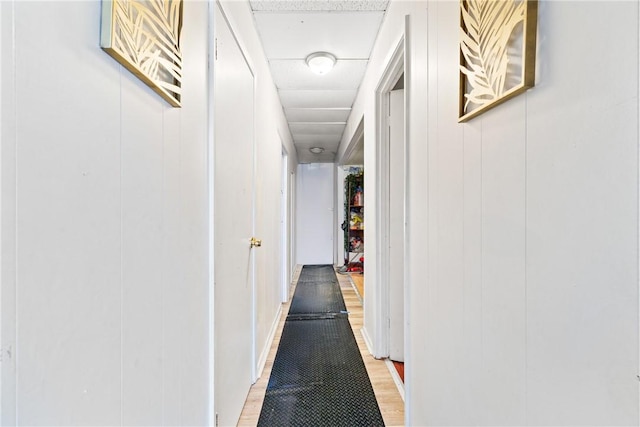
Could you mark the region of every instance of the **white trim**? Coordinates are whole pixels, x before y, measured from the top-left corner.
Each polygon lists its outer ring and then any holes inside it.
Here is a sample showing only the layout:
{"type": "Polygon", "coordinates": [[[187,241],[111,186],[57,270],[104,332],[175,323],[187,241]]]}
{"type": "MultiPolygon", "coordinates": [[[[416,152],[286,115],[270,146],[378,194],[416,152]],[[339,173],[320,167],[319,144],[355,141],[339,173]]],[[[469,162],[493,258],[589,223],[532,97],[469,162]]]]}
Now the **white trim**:
{"type": "MultiPolygon", "coordinates": [[[[2,40],[2,7],[0,7],[0,147],[2,147],[2,125],[3,121],[2,110],[2,91],[3,87],[2,72],[3,65],[2,56],[3,47],[2,40]]],[[[3,405],[2,395],[3,385],[3,375],[4,343],[4,336],[2,327],[4,320],[2,315],[0,314],[0,413],[2,413],[3,405]]],[[[1,262],[3,258],[2,255],[2,246],[3,241],[2,238],[4,234],[1,226],[0,228],[0,277],[1,279],[3,270],[1,262]]],[[[0,190],[2,187],[3,180],[2,177],[2,151],[0,148],[0,190]]],[[[2,285],[2,281],[0,278],[0,313],[2,312],[3,292],[2,285]]],[[[2,224],[3,215],[2,213],[3,201],[0,192],[0,224],[2,224]]],[[[0,426],[4,425],[1,414],[0,417],[0,426]]]]}
{"type": "MultiPolygon", "coordinates": [[[[640,307],[640,243],[638,243],[637,250],[639,255],[637,268],[638,270],[638,298],[639,298],[637,307],[640,307]]],[[[639,381],[638,386],[639,393],[638,394],[638,407],[640,407],[640,338],[638,341],[638,364],[639,362],[637,377],[639,381]]],[[[640,99],[640,46],[637,53],[639,57],[638,64],[638,90],[636,99],[640,99]]],[[[637,171],[638,193],[637,192],[638,198],[637,202],[638,204],[638,212],[640,212],[640,171],[637,171]]],[[[637,126],[637,136],[638,138],[637,145],[640,146],[640,107],[639,112],[637,126]]],[[[637,219],[638,231],[637,229],[638,237],[638,242],[640,242],[640,214],[637,219]]],[[[638,319],[639,333],[640,335],[640,312],[637,313],[638,319]]],[[[640,22],[640,6],[638,9],[638,22],[640,22]]],[[[640,165],[640,150],[638,153],[638,165],[640,165]]],[[[639,47],[640,45],[640,32],[638,33],[639,39],[639,47]]]]}
{"type": "Polygon", "coordinates": [[[360,294],[359,291],[356,286],[354,281],[349,273],[343,273],[345,274],[349,277],[349,281],[359,301],[364,308],[364,302],[363,298],[360,294]]]}
{"type": "Polygon", "coordinates": [[[337,165],[345,165],[346,161],[351,157],[353,153],[357,148],[360,140],[364,138],[364,116],[362,116],[356,129],[349,143],[340,158],[335,160],[337,165]]]}
{"type": "MultiPolygon", "coordinates": [[[[252,176],[252,199],[251,203],[252,217],[252,230],[251,235],[255,238],[257,229],[256,225],[257,213],[257,179],[258,175],[257,144],[256,132],[257,126],[256,122],[257,116],[257,91],[258,82],[255,74],[250,62],[248,61],[240,44],[236,39],[241,52],[242,52],[253,79],[253,90],[252,97],[253,105],[252,146],[253,156],[252,176]]],[[[257,351],[258,353],[257,344],[257,308],[258,304],[257,299],[256,269],[257,271],[256,251],[255,246],[251,251],[251,286],[252,308],[252,336],[251,341],[252,351],[251,382],[255,383],[258,377],[257,372],[257,351]]],[[[229,26],[235,38],[235,33],[230,24],[229,26]]]]}
{"type": "Polygon", "coordinates": [[[364,116],[362,116],[356,129],[348,145],[339,159],[336,159],[335,166],[336,183],[335,188],[336,193],[335,200],[335,204],[336,208],[334,213],[335,219],[335,236],[334,252],[335,250],[334,261],[335,265],[347,265],[346,259],[349,254],[345,251],[344,236],[345,231],[341,227],[342,221],[348,221],[344,207],[345,199],[344,179],[348,176],[344,168],[354,152],[358,147],[360,143],[364,144],[364,116]]]}
{"type": "Polygon", "coordinates": [[[332,190],[333,192],[333,219],[333,225],[332,230],[334,230],[333,234],[332,255],[333,265],[335,266],[339,265],[339,254],[338,248],[343,240],[339,238],[340,225],[339,218],[339,207],[341,206],[339,202],[341,192],[338,187],[339,176],[338,173],[338,168],[334,165],[332,170],[333,180],[332,190]]]}
{"type": "Polygon", "coordinates": [[[281,225],[280,235],[281,265],[280,277],[281,287],[281,302],[288,302],[289,275],[288,270],[289,258],[288,254],[289,246],[289,211],[288,207],[289,197],[289,155],[278,130],[281,147],[281,181],[280,185],[281,189],[280,217],[281,225]]]}
{"type": "Polygon", "coordinates": [[[1,135],[2,141],[0,153],[2,175],[0,179],[2,186],[0,202],[2,208],[1,241],[2,255],[0,259],[0,284],[2,296],[0,310],[2,329],[0,335],[0,355],[2,359],[0,366],[1,387],[2,393],[0,403],[0,425],[20,425],[18,384],[20,372],[18,357],[18,345],[19,341],[17,308],[19,296],[17,281],[17,236],[19,231],[17,221],[17,180],[16,89],[16,53],[15,2],[0,2],[0,8],[3,12],[0,18],[0,29],[3,54],[0,58],[2,96],[1,135]]]}
{"type": "Polygon", "coordinates": [[[282,305],[280,305],[269,332],[266,343],[260,356],[258,362],[258,367],[257,371],[258,375],[258,378],[262,376],[266,362],[272,346],[281,318],[283,312],[282,305]]]}
{"type": "Polygon", "coordinates": [[[360,329],[365,344],[370,354],[374,355],[372,342],[368,333],[366,327],[364,327],[360,329]]]}
{"type": "MultiPolygon", "coordinates": [[[[405,129],[404,152],[405,159],[404,176],[404,201],[404,252],[405,256],[404,269],[404,331],[404,352],[405,366],[402,396],[405,400],[405,391],[407,396],[412,397],[412,383],[410,375],[413,361],[410,347],[412,326],[410,321],[411,295],[411,282],[410,267],[411,263],[410,250],[411,228],[408,215],[411,201],[409,193],[411,182],[409,178],[410,174],[410,164],[409,160],[411,135],[411,111],[412,65],[411,58],[413,53],[411,47],[412,40],[411,35],[411,15],[405,15],[405,53],[404,57],[405,81],[405,129]]],[[[405,425],[411,425],[411,398],[409,402],[405,401],[405,425]]]]}
{"type": "Polygon", "coordinates": [[[396,386],[401,397],[403,401],[405,401],[405,397],[404,384],[397,371],[394,365],[392,360],[387,358],[388,359],[384,359],[386,365],[396,386]]]}
{"type": "Polygon", "coordinates": [[[287,292],[290,291],[291,286],[297,265],[296,264],[296,252],[297,248],[296,243],[297,236],[296,235],[297,217],[296,206],[297,200],[296,196],[297,188],[296,183],[297,177],[294,171],[289,171],[288,177],[289,181],[289,206],[288,204],[289,212],[289,262],[288,283],[287,292]]]}
{"type": "Polygon", "coordinates": [[[209,393],[208,406],[208,426],[215,426],[216,422],[215,393],[215,288],[215,222],[214,217],[215,209],[215,166],[214,143],[215,128],[214,124],[215,118],[213,113],[215,109],[215,68],[214,64],[216,51],[215,26],[215,14],[216,4],[211,1],[208,5],[208,46],[207,59],[208,63],[207,78],[207,150],[208,198],[208,228],[208,284],[209,302],[208,365],[208,389],[209,393]]]}
{"type": "Polygon", "coordinates": [[[337,266],[343,266],[345,259],[344,231],[341,226],[345,220],[345,204],[344,184],[345,174],[342,166],[336,164],[334,168],[335,180],[335,204],[334,215],[335,219],[334,256],[334,264],[337,266]]]}
{"type": "MultiPolygon", "coordinates": [[[[376,243],[376,252],[378,256],[377,273],[374,286],[377,294],[376,303],[375,335],[377,345],[372,353],[376,358],[389,357],[389,294],[390,290],[389,281],[389,254],[388,250],[389,242],[388,230],[389,206],[388,199],[389,187],[389,167],[388,163],[389,153],[388,120],[388,94],[404,71],[405,63],[405,36],[403,32],[384,71],[376,89],[376,162],[375,169],[376,191],[376,218],[375,231],[377,236],[376,243]]],[[[406,205],[406,187],[404,198],[406,205]]]]}

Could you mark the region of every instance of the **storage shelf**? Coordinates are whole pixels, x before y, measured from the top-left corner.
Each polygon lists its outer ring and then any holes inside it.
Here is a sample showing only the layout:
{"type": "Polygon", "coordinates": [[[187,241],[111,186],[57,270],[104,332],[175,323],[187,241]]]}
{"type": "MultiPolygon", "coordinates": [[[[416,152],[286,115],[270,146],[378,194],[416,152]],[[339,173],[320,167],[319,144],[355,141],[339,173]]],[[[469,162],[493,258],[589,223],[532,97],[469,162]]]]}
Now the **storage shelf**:
{"type": "Polygon", "coordinates": [[[345,233],[345,265],[351,268],[356,268],[362,271],[363,267],[363,262],[359,260],[364,257],[364,226],[365,220],[364,216],[363,191],[363,183],[364,185],[363,172],[356,175],[348,175],[345,179],[345,219],[346,223],[344,231],[345,233]]]}

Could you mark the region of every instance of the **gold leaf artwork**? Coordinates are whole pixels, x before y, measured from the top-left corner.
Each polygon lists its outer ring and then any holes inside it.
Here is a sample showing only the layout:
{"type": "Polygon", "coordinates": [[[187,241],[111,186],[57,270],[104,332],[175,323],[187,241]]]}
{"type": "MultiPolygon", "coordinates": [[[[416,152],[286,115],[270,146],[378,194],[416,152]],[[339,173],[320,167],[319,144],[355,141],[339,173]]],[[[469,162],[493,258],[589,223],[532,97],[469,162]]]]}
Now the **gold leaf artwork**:
{"type": "Polygon", "coordinates": [[[535,59],[537,0],[460,0],[460,90],[459,121],[464,122],[522,92],[534,85],[535,77],[535,59]]]}
{"type": "Polygon", "coordinates": [[[182,56],[179,43],[182,24],[182,0],[103,0],[102,25],[102,35],[101,42],[102,48],[143,81],[172,105],[176,107],[181,106],[182,56]]]}

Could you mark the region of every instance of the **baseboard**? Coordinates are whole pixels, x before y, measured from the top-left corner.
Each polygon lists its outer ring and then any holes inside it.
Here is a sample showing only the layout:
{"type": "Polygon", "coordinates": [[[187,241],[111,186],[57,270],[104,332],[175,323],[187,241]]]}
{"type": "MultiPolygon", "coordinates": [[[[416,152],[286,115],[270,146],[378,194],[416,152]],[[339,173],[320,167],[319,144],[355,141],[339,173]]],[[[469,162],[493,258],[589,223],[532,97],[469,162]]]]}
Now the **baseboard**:
{"type": "Polygon", "coordinates": [[[266,343],[261,353],[260,357],[258,361],[257,372],[257,378],[261,377],[265,366],[267,358],[274,340],[278,327],[282,313],[282,304],[280,304],[276,315],[273,322],[267,338],[266,343]]]}
{"type": "Polygon", "coordinates": [[[349,277],[349,281],[359,301],[363,307],[363,311],[364,309],[364,302],[362,297],[359,292],[359,291],[356,286],[354,281],[349,273],[344,273],[349,277]]]}
{"type": "Polygon", "coordinates": [[[385,359],[385,363],[392,377],[400,395],[403,401],[405,401],[405,397],[404,384],[397,371],[392,361],[389,358],[385,359]]]}
{"type": "Polygon", "coordinates": [[[373,346],[369,336],[365,327],[364,326],[361,330],[362,335],[366,346],[369,353],[375,357],[375,354],[373,350],[373,346]]]}

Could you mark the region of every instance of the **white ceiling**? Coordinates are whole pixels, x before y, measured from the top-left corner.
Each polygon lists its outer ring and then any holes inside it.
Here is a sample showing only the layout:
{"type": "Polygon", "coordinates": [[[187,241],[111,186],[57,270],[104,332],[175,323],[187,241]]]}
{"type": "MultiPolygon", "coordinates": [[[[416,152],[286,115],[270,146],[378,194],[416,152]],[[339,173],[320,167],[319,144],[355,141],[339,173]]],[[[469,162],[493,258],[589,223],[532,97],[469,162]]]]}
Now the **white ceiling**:
{"type": "Polygon", "coordinates": [[[261,39],[294,141],[300,163],[333,162],[345,125],[368,63],[369,57],[389,0],[354,1],[326,0],[289,1],[285,0],[250,0],[258,32],[261,39]],[[325,75],[315,75],[306,65],[305,60],[308,55],[320,51],[329,52],[338,59],[333,70],[325,75]],[[320,154],[313,154],[308,149],[312,147],[322,147],[325,151],[320,154]]]}

